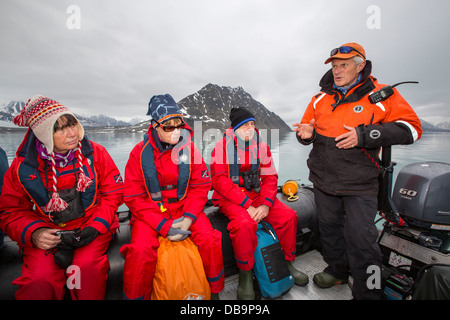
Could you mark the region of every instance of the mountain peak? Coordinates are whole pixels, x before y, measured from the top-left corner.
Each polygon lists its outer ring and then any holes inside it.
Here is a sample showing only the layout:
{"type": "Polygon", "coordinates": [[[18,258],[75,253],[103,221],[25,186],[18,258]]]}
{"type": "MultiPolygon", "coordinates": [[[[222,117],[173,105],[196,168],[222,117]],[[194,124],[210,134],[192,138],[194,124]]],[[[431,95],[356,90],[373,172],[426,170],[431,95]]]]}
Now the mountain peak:
{"type": "Polygon", "coordinates": [[[262,129],[279,129],[281,133],[292,132],[288,125],[278,116],[274,113],[269,111],[266,107],[256,100],[240,86],[234,88],[229,86],[221,86],[210,83],[205,86],[195,93],[190,95],[178,102],[178,104],[190,125],[195,121],[202,121],[203,129],[216,128],[223,131],[230,126],[229,114],[232,107],[243,107],[247,109],[255,115],[257,128],[262,129]]]}
{"type": "MultiPolygon", "coordinates": [[[[126,122],[115,119],[101,114],[92,116],[84,116],[76,114],[75,115],[82,125],[86,128],[104,127],[108,127],[129,126],[130,124],[126,122]]],[[[21,110],[25,107],[26,103],[22,101],[11,101],[6,104],[0,105],[0,121],[6,123],[10,123],[13,127],[12,123],[15,116],[19,114],[21,110]]]]}

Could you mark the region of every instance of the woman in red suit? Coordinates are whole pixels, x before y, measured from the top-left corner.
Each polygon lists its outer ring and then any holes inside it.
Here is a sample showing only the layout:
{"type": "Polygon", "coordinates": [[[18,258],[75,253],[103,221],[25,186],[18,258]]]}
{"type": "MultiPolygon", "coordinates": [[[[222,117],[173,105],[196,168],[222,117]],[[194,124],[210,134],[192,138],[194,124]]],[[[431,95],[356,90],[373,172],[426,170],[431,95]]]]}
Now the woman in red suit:
{"type": "Polygon", "coordinates": [[[106,251],[119,225],[116,212],[122,201],[123,183],[118,169],[105,149],[85,137],[83,128],[70,110],[54,100],[41,96],[33,96],[14,120],[15,124],[29,128],[5,177],[0,202],[0,228],[6,232],[12,240],[16,241],[23,252],[23,260],[22,275],[12,283],[19,286],[15,299],[64,299],[64,287],[69,276],[72,280],[69,287],[72,299],[104,299],[109,266],[106,251]]]}
{"type": "Polygon", "coordinates": [[[124,199],[132,214],[131,243],[123,246],[120,251],[125,258],[123,293],[125,299],[150,299],[159,245],[158,237],[162,236],[174,241],[179,241],[189,236],[197,246],[202,259],[207,279],[211,286],[212,299],[218,298],[218,293],[224,288],[224,271],[221,244],[221,233],[213,229],[203,210],[211,184],[209,173],[201,155],[191,139],[193,131],[184,123],[182,114],[173,98],[169,94],[155,96],[150,100],[148,115],[152,115],[152,123],[143,141],[135,146],[130,155],[125,171],[125,186],[124,199]]]}

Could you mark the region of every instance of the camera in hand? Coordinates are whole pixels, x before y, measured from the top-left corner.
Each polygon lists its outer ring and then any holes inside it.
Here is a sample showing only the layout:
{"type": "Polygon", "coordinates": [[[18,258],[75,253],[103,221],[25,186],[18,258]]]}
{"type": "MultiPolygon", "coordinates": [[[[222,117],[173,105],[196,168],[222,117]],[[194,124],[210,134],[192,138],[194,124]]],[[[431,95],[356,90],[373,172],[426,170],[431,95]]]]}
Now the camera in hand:
{"type": "Polygon", "coordinates": [[[66,244],[70,244],[76,242],[77,242],[80,240],[81,230],[80,228],[75,228],[77,229],[69,230],[58,230],[56,233],[57,236],[60,236],[62,243],[66,244]]]}

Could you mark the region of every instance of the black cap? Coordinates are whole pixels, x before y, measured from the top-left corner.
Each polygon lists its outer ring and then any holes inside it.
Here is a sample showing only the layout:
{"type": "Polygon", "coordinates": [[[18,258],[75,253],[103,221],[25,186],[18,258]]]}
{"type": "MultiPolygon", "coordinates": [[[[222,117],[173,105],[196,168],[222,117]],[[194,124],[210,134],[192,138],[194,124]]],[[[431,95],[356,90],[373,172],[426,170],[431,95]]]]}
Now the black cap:
{"type": "Polygon", "coordinates": [[[237,129],[245,123],[251,121],[256,121],[253,114],[251,112],[244,108],[232,108],[230,112],[230,116],[229,117],[231,121],[231,125],[234,131],[235,130],[237,129]]]}

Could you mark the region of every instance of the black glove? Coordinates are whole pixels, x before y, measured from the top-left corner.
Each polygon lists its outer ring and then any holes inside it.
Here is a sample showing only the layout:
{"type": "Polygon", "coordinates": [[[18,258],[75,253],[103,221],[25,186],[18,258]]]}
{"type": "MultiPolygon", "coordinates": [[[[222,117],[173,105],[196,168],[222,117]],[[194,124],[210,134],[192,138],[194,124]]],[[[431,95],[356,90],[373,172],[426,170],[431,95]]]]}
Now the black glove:
{"type": "Polygon", "coordinates": [[[73,247],[69,245],[65,244],[58,244],[55,249],[54,256],[54,260],[57,265],[64,269],[67,269],[72,263],[74,251],[73,247]]]}
{"type": "Polygon", "coordinates": [[[78,241],[75,241],[70,244],[75,248],[79,248],[85,246],[89,244],[97,237],[99,233],[95,228],[91,227],[88,226],[81,230],[81,233],[78,241]]]}
{"type": "Polygon", "coordinates": [[[60,235],[61,243],[59,244],[50,252],[54,254],[54,260],[57,265],[64,269],[68,268],[72,263],[73,258],[74,250],[73,244],[78,242],[81,232],[79,228],[72,230],[62,230],[57,232],[56,235],[60,235]]]}
{"type": "Polygon", "coordinates": [[[77,229],[69,230],[61,230],[56,232],[56,235],[59,235],[61,240],[61,244],[71,246],[74,242],[78,242],[81,234],[81,229],[79,228],[75,228],[77,229]]]}

